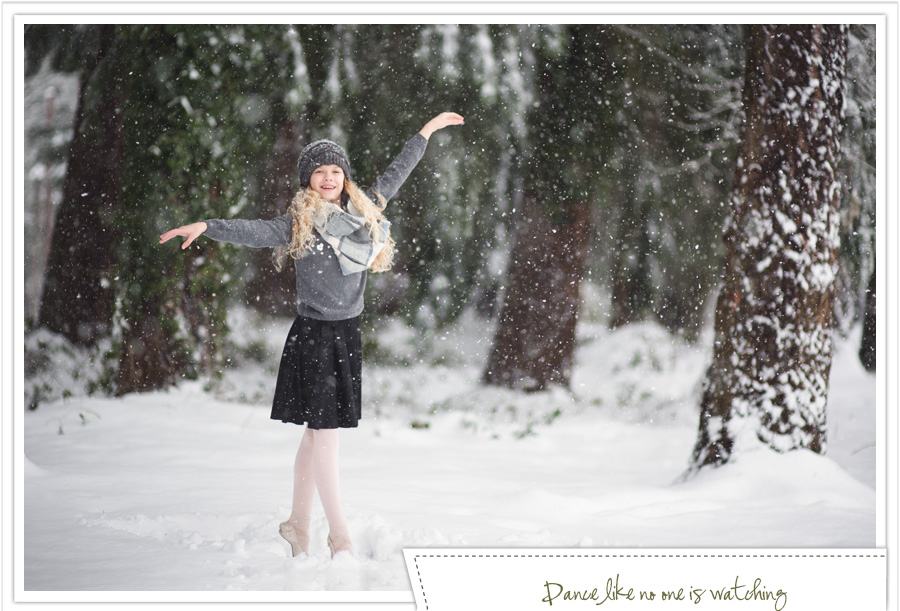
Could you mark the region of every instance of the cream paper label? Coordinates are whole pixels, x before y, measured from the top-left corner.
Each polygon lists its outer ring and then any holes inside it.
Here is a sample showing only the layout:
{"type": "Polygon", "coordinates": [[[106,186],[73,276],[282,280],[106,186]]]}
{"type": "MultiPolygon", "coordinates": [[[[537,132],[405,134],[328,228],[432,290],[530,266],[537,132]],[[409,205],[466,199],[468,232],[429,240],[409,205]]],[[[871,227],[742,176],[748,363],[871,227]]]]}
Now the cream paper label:
{"type": "Polygon", "coordinates": [[[821,549],[671,550],[634,549],[600,550],[546,549],[428,549],[405,549],[404,552],[418,611],[499,610],[578,610],[599,609],[603,611],[664,610],[820,611],[827,609],[857,609],[878,610],[886,608],[887,575],[886,552],[882,549],[821,549]]]}

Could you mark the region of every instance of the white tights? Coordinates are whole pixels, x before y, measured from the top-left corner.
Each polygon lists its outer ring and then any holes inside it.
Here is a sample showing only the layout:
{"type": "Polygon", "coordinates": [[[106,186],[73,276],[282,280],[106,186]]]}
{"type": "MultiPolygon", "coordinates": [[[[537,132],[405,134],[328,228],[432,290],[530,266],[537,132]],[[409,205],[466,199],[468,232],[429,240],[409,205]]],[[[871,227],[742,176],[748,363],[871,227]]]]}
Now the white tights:
{"type": "Polygon", "coordinates": [[[289,519],[300,531],[308,531],[314,494],[317,489],[329,524],[330,532],[334,537],[350,537],[341,507],[340,500],[338,459],[339,443],[338,429],[322,429],[316,430],[307,428],[297,453],[294,468],[294,484],[292,512],[289,519]]]}

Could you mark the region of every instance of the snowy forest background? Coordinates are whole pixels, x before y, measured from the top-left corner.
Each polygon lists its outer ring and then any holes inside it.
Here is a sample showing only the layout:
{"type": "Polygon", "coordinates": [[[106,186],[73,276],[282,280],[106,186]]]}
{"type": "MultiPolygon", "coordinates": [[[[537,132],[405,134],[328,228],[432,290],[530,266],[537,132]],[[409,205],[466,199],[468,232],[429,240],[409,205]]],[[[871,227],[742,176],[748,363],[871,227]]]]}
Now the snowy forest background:
{"type": "MultiPolygon", "coordinates": [[[[540,437],[578,443],[573,422],[617,456],[653,444],[664,454],[665,469],[640,457],[631,464],[673,480],[688,467],[728,462],[732,441],[711,439],[715,419],[716,359],[741,359],[739,341],[723,356],[721,293],[741,267],[730,243],[747,149],[748,63],[767,32],[739,25],[334,25],[27,25],[26,29],[25,401],[27,471],[33,482],[50,482],[54,454],[70,442],[114,446],[129,426],[158,427],[153,409],[186,426],[202,427],[206,417],[245,426],[266,419],[280,348],[294,309],[293,269],[276,274],[269,251],[238,248],[201,238],[188,252],[156,241],[164,230],[205,218],[269,218],[283,213],[296,189],[296,159],[304,144],[325,136],[346,146],[357,182],[367,186],[426,120],[447,109],[464,115],[465,126],[435,133],[421,163],[387,209],[399,248],[394,270],[369,276],[364,324],[366,370],[363,425],[402,444],[408,434],[430,435],[435,448],[463,443],[455,435],[495,441],[503,454],[540,437]],[[184,398],[195,409],[171,411],[184,398]]],[[[834,92],[843,128],[825,145],[839,191],[829,191],[835,247],[824,252],[835,272],[811,316],[835,340],[837,366],[832,367],[830,338],[821,346],[824,387],[813,380],[813,416],[802,415],[797,435],[763,421],[756,436],[775,450],[805,448],[832,456],[839,466],[792,462],[784,477],[825,473],[837,491],[816,519],[846,532],[831,544],[859,544],[873,533],[874,509],[852,481],[873,487],[874,405],[874,373],[875,101],[875,27],[857,24],[834,31],[828,54],[801,56],[808,66],[842,75],[834,92]],[[826,454],[825,395],[830,426],[841,423],[826,454]]],[[[394,532],[368,513],[352,525],[368,557],[384,561],[404,544],[481,544],[492,537],[483,529],[455,537],[423,528],[394,532]]],[[[254,556],[253,543],[277,516],[270,507],[238,537],[182,535],[184,544],[254,556]]],[[[403,589],[400,570],[349,579],[329,574],[314,586],[329,589],[403,589]]],[[[132,513],[113,530],[161,538],[173,525],[132,513]]],[[[31,587],[48,588],[38,574],[59,575],[59,565],[31,544],[31,587]]],[[[621,537],[567,533],[574,545],[629,544],[631,523],[623,516],[621,537]]],[[[797,527],[780,512],[774,532],[814,545],[823,531],[797,527]]],[[[506,544],[559,544],[559,532],[528,539],[521,524],[504,526],[506,544]]],[[[739,518],[727,512],[720,530],[687,528],[691,541],[732,531],[739,518]]],[[[556,501],[522,492],[521,502],[545,511],[538,523],[557,511],[556,501]]],[[[801,370],[790,350],[775,350],[768,363],[801,370]]],[[[239,587],[286,587],[269,572],[239,587]]],[[[249,560],[206,587],[232,587],[249,560]]],[[[684,488],[675,500],[652,495],[653,505],[691,506],[684,488]]],[[[117,589],[165,587],[124,576],[117,589]]],[[[685,543],[662,534],[673,523],[663,521],[650,542],[685,543]]],[[[822,161],[809,173],[799,161],[797,183],[810,184],[822,161]]],[[[77,588],[110,587],[77,574],[77,588]]],[[[781,471],[787,463],[764,459],[759,468],[781,471]]],[[[779,252],[745,266],[762,271],[779,252]]],[[[82,506],[79,525],[99,525],[82,506]]],[[[32,483],[32,499],[53,489],[32,483]]],[[[592,446],[583,456],[609,461],[592,446]]]]}

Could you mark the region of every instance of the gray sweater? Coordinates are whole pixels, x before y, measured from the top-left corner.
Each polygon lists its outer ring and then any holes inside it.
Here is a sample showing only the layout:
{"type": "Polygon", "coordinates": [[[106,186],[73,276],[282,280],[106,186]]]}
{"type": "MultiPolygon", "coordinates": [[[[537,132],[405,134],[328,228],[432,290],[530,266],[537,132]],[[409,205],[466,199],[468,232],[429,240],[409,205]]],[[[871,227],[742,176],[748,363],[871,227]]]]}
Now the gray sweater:
{"type": "MultiPolygon", "coordinates": [[[[356,317],[362,312],[367,271],[345,275],[341,271],[336,252],[314,231],[316,242],[311,253],[294,260],[297,293],[296,298],[298,315],[323,320],[341,320],[356,317]]],[[[270,220],[229,220],[211,219],[205,221],[208,227],[204,235],[214,240],[258,248],[288,247],[292,234],[292,217],[286,214],[270,220]]],[[[423,156],[428,140],[420,134],[416,134],[405,145],[402,151],[367,192],[371,200],[376,201],[373,191],[378,191],[387,201],[393,197],[423,156]]]]}

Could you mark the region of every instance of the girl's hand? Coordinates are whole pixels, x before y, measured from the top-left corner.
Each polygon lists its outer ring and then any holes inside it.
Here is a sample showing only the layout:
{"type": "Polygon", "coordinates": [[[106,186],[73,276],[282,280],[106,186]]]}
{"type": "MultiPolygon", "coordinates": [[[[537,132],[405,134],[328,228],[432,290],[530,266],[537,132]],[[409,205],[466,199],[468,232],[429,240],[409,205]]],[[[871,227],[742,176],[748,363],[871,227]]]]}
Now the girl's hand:
{"type": "Polygon", "coordinates": [[[464,120],[462,116],[456,113],[450,112],[444,112],[439,115],[430,121],[421,129],[419,133],[428,139],[433,132],[448,126],[451,125],[459,125],[464,123],[464,120]]]}
{"type": "Polygon", "coordinates": [[[179,227],[169,231],[161,235],[159,242],[161,244],[176,236],[183,236],[188,237],[181,246],[182,250],[188,248],[194,240],[207,230],[207,224],[203,221],[179,227]]]}

